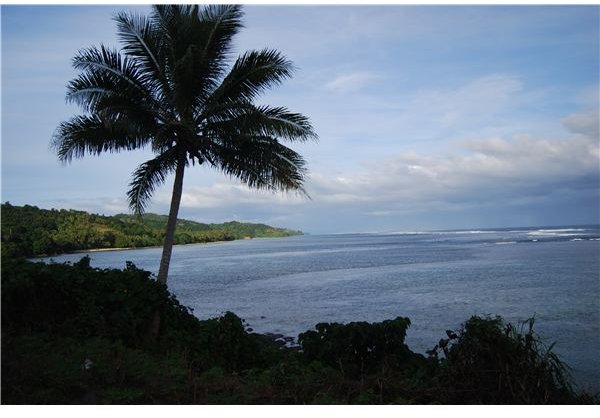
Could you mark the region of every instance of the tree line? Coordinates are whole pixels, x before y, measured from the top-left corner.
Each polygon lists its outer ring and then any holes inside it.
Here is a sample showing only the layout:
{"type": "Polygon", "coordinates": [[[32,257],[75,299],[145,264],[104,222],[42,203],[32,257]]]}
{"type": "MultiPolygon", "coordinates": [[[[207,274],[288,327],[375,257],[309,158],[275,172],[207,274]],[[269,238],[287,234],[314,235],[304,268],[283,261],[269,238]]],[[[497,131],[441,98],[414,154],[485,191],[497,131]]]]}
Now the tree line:
{"type": "MultiPolygon", "coordinates": [[[[14,206],[7,202],[1,205],[1,226],[2,256],[22,256],[51,255],[68,252],[104,248],[134,248],[163,245],[167,216],[152,214],[146,214],[142,216],[122,214],[106,216],[74,210],[41,209],[30,205],[14,206]]],[[[207,224],[186,220],[179,220],[175,234],[175,244],[183,244],[200,243],[260,237],[281,237],[301,234],[301,232],[287,229],[277,228],[262,224],[244,223],[233,221],[220,224],[207,224]]]]}

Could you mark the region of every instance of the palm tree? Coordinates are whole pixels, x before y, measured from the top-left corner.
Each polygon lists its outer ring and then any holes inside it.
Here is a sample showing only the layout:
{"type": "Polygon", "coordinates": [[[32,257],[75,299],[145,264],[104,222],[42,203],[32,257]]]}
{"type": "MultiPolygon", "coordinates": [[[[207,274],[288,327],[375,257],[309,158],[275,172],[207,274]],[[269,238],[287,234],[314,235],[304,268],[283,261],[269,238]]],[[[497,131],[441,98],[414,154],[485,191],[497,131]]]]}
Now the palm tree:
{"type": "Polygon", "coordinates": [[[80,50],[73,59],[73,67],[80,72],[68,85],[67,100],[80,106],[85,113],[60,124],[53,137],[53,146],[63,164],[85,155],[138,149],[149,145],[156,156],[142,164],[134,171],[127,195],[130,207],[137,215],[144,212],[156,187],[162,184],[170,173],[175,173],[172,197],[158,276],[158,282],[166,284],[183,184],[185,168],[191,165],[208,165],[255,188],[305,193],[303,186],[306,172],[304,159],[296,152],[281,144],[280,140],[305,141],[317,137],[307,117],[284,108],[255,104],[254,100],[260,93],[290,77],[293,71],[292,63],[275,50],[249,51],[241,55],[231,64],[232,39],[242,27],[241,6],[225,5],[203,7],[193,6],[162,5],[153,7],[150,16],[121,13],[115,16],[122,51],[100,46],[80,50]]]}

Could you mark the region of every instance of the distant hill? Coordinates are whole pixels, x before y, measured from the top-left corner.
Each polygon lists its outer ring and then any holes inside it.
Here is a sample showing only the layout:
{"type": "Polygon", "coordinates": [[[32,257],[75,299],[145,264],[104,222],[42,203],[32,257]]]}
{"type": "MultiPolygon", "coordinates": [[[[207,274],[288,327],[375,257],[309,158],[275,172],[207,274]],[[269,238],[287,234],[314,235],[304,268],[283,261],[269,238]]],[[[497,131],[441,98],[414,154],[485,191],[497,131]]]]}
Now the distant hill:
{"type": "MultiPolygon", "coordinates": [[[[73,210],[41,209],[35,206],[14,206],[7,202],[1,205],[1,250],[3,256],[20,256],[49,255],[82,250],[105,248],[122,248],[158,246],[162,245],[167,219],[166,215],[146,214],[142,217],[133,215],[121,214],[113,216],[106,216],[73,210]]],[[[234,221],[220,224],[205,224],[179,218],[175,236],[175,244],[200,243],[262,237],[282,237],[303,234],[299,231],[272,227],[264,224],[243,223],[234,221]]]]}

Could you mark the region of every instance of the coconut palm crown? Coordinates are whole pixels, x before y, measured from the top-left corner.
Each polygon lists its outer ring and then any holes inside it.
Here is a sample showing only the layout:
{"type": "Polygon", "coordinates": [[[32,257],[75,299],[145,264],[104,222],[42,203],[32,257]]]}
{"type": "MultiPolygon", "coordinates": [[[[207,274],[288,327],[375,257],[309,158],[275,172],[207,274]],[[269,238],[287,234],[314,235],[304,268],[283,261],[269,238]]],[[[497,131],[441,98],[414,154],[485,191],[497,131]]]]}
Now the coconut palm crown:
{"type": "Polygon", "coordinates": [[[305,159],[279,141],[304,141],[317,138],[308,118],[285,108],[258,105],[253,102],[260,93],[290,77],[293,71],[292,63],[277,51],[268,49],[246,52],[235,59],[231,56],[232,40],[241,28],[242,9],[237,5],[194,6],[154,5],[150,16],[122,13],[115,16],[122,50],[99,46],[80,50],[73,59],[73,67],[80,72],[68,85],[67,101],[77,103],[85,113],[60,124],[55,133],[52,144],[60,160],[65,163],[88,154],[94,155],[150,147],[156,156],[142,164],[134,171],[127,195],[130,207],[135,213],[142,214],[149,203],[155,189],[164,182],[169,174],[175,173],[171,205],[158,277],[159,282],[166,283],[182,189],[185,168],[196,164],[210,166],[254,188],[274,190],[304,192],[303,184],[306,174],[305,159]]]}

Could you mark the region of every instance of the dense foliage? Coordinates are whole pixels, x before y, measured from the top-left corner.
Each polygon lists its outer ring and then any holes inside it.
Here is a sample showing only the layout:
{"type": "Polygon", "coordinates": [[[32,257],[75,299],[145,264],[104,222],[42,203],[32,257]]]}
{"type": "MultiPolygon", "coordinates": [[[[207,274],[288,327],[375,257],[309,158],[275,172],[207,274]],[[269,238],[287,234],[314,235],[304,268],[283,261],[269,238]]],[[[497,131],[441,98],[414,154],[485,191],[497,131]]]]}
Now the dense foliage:
{"type": "MultiPolygon", "coordinates": [[[[49,255],[72,251],[100,248],[113,248],[159,246],[163,243],[167,216],[148,214],[137,216],[121,214],[113,216],[103,216],[75,210],[40,209],[35,206],[14,206],[7,202],[1,206],[2,242],[2,255],[15,256],[49,255]]],[[[301,234],[300,231],[277,228],[262,224],[231,222],[220,224],[205,224],[179,219],[175,235],[175,244],[184,244],[210,242],[259,237],[280,237],[301,234]]]]}
{"type": "Polygon", "coordinates": [[[572,402],[572,388],[567,368],[552,350],[552,346],[547,349],[533,331],[534,317],[524,322],[519,329],[510,323],[506,324],[500,317],[490,318],[472,317],[464,326],[463,330],[458,334],[448,331],[448,338],[442,338],[433,350],[433,356],[437,357],[440,351],[444,352],[443,366],[439,375],[440,383],[456,403],[474,402],[479,403],[567,403],[572,402]],[[478,391],[474,392],[472,387],[478,387],[478,391]]]}
{"type": "Polygon", "coordinates": [[[218,318],[199,320],[147,272],[138,269],[130,262],[124,270],[91,268],[86,257],[74,265],[37,263],[7,258],[3,260],[2,297],[2,403],[8,404],[107,403],[129,404],[150,403],[288,404],[307,403],[590,403],[598,400],[572,391],[560,362],[549,350],[543,349],[531,329],[522,334],[498,318],[471,318],[461,330],[440,341],[429,357],[413,353],[403,341],[411,321],[401,317],[379,323],[360,322],[347,324],[324,323],[300,335],[301,349],[288,348],[275,338],[252,333],[243,320],[228,311],[218,318]],[[157,341],[148,341],[148,329],[155,309],[162,311],[163,319],[157,341]]]}
{"type": "Polygon", "coordinates": [[[320,361],[333,367],[338,367],[343,374],[356,377],[368,372],[377,371],[378,368],[397,368],[414,359],[416,355],[410,351],[404,341],[410,322],[408,318],[399,317],[393,320],[386,320],[380,323],[354,322],[348,324],[330,323],[320,323],[316,325],[316,331],[311,330],[299,335],[299,342],[302,346],[307,359],[320,361]]]}

